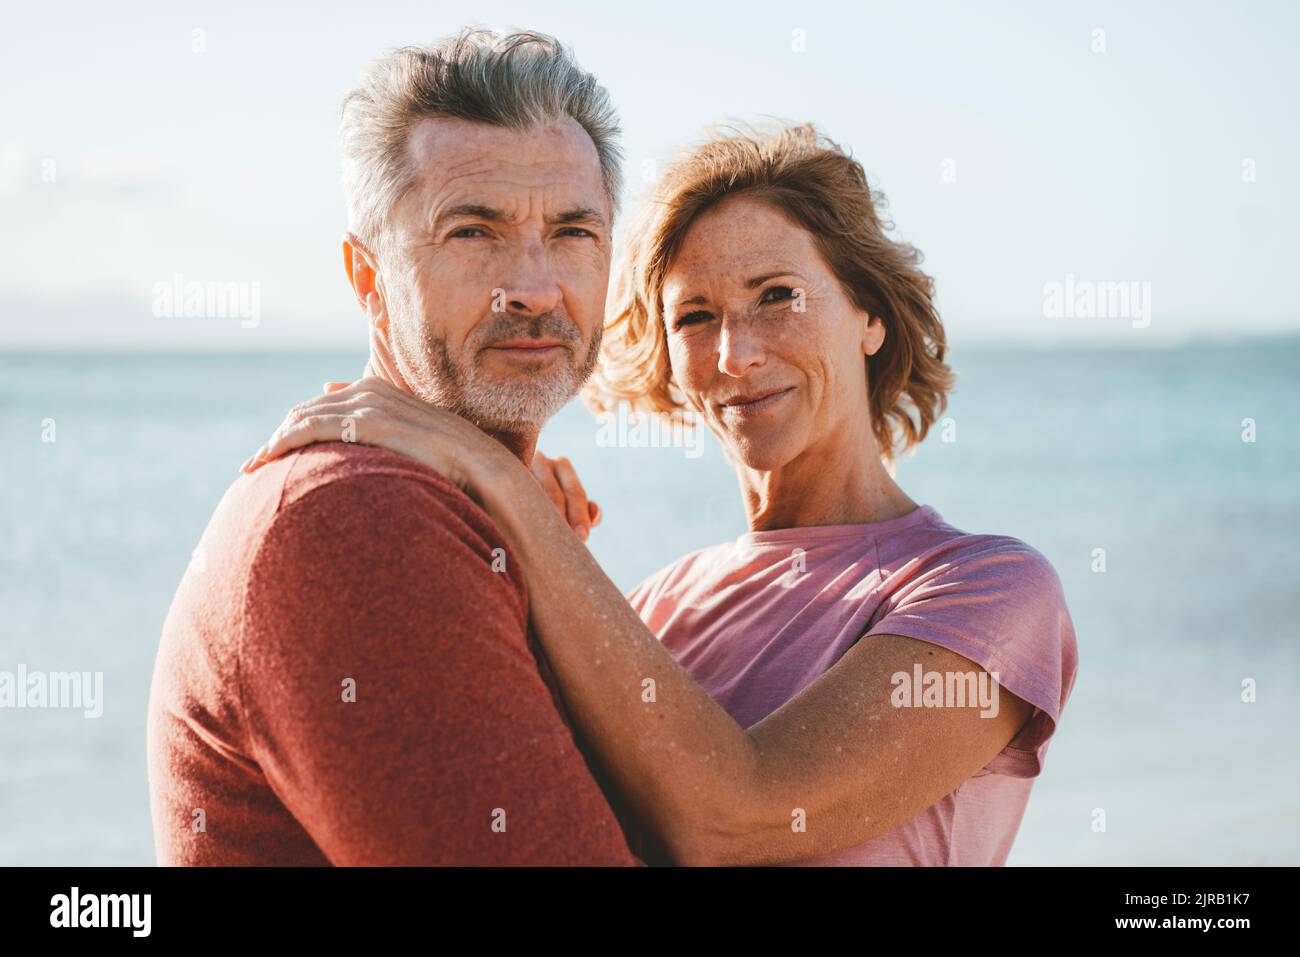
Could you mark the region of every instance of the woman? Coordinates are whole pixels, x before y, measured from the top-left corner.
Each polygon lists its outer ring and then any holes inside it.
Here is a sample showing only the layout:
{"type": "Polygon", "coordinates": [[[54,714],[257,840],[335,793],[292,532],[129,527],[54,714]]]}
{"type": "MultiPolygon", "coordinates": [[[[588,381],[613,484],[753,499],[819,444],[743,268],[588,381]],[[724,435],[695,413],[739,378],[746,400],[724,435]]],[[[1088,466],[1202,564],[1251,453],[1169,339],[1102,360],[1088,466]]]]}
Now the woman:
{"type": "MultiPolygon", "coordinates": [[[[484,507],[512,543],[528,582],[533,624],[576,724],[647,831],[681,864],[1003,864],[1076,673],[1075,639],[1057,575],[1043,555],[1012,537],[964,534],[904,494],[885,463],[923,438],[943,406],[952,376],[943,361],[944,334],[915,250],[887,239],[862,167],[807,126],[766,137],[726,136],[707,143],[671,167],[632,238],[592,400],[602,408],[621,399],[662,412],[688,407],[704,419],[736,467],[751,530],[737,541],[691,553],[623,597],[561,518],[544,488],[509,451],[461,420],[373,379],[342,387],[298,409],[258,461],[310,442],[337,439],[342,417],[362,415],[369,441],[415,457],[449,476],[484,507]]],[[[546,484],[566,486],[559,503],[585,527],[586,499],[567,467],[539,460],[546,484]]]]}

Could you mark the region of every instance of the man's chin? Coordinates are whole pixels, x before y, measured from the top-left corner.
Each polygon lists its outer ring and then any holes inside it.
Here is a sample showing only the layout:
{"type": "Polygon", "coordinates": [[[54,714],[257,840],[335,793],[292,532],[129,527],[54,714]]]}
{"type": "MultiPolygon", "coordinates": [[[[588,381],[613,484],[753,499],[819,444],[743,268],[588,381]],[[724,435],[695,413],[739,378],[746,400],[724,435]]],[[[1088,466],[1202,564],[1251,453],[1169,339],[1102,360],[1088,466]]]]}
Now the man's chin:
{"type": "Polygon", "coordinates": [[[559,382],[546,386],[533,382],[523,386],[518,382],[506,382],[494,384],[484,383],[462,397],[458,413],[486,431],[511,432],[537,432],[576,395],[578,390],[570,381],[559,382]]]}
{"type": "Polygon", "coordinates": [[[482,431],[494,434],[504,434],[523,435],[540,433],[545,424],[547,419],[534,419],[506,418],[493,414],[481,414],[467,411],[460,414],[482,431]]]}

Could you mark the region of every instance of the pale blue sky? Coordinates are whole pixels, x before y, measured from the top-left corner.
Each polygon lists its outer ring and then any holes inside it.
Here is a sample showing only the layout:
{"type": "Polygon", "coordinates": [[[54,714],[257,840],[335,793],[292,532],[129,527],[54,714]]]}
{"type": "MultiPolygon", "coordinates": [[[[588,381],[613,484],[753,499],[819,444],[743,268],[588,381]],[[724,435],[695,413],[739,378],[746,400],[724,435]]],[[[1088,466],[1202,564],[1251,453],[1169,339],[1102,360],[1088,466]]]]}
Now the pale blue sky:
{"type": "Polygon", "coordinates": [[[339,102],[364,63],[396,45],[425,42],[468,23],[536,28],[560,36],[608,87],[623,117],[633,204],[647,160],[661,161],[718,119],[769,117],[814,121],[853,151],[888,197],[899,232],[923,250],[953,342],[984,340],[1155,343],[1191,336],[1300,331],[1291,278],[1300,255],[1297,225],[1300,129],[1292,102],[1300,88],[1300,11],[1286,3],[798,3],[526,3],[329,2],[278,11],[245,1],[25,4],[9,9],[0,50],[1,341],[258,347],[360,341],[364,326],[342,277],[337,242],[345,225],[336,139],[339,102]],[[261,318],[255,329],[228,319],[161,319],[151,314],[152,287],[177,275],[196,281],[259,283],[261,318]],[[1043,316],[1044,287],[1069,275],[1079,280],[1150,283],[1151,323],[1043,316]],[[206,51],[192,52],[193,30],[205,30],[206,51]],[[1094,52],[1096,30],[1104,30],[1105,52],[1094,52]],[[1243,161],[1252,163],[1254,182],[1243,181],[1243,161]]]}

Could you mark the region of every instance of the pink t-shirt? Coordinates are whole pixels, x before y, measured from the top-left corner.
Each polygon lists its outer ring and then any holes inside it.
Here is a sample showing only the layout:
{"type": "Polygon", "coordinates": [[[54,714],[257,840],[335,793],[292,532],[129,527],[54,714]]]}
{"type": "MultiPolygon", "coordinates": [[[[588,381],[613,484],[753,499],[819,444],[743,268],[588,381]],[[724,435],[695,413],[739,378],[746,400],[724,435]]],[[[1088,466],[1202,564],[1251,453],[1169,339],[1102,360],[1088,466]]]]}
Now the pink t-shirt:
{"type": "Polygon", "coordinates": [[[906,515],[879,523],[795,528],[745,533],[735,541],[693,552],[644,581],[628,599],[677,660],[744,728],[752,727],[828,670],[858,640],[882,633],[914,638],[948,648],[1000,677],[999,684],[1034,707],[1029,721],[994,760],[953,792],[889,833],[832,855],[795,863],[851,865],[1004,865],[1033,785],[1078,670],[1075,636],[1058,575],[1044,555],[1013,537],[965,533],[945,523],[933,507],[923,506],[906,515]]]}

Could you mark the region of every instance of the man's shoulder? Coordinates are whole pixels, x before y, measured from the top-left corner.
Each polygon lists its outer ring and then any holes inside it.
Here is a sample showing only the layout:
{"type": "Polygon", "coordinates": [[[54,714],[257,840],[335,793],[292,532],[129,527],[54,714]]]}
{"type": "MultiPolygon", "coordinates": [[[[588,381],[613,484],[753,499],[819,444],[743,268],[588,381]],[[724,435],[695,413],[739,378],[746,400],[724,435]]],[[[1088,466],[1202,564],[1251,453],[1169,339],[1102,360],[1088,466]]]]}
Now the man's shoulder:
{"type": "MultiPolygon", "coordinates": [[[[467,574],[476,569],[491,571],[505,553],[506,539],[486,512],[445,476],[419,462],[387,449],[337,442],[310,445],[265,465],[238,481],[250,483],[246,493],[264,501],[273,500],[254,547],[262,559],[279,554],[311,558],[323,563],[347,563],[359,554],[388,565],[404,561],[436,560],[438,572],[467,574]]],[[[522,579],[509,568],[499,568],[522,592],[522,579]]]]}
{"type": "Polygon", "coordinates": [[[251,476],[256,479],[265,471],[273,482],[281,482],[280,508],[290,506],[320,488],[341,483],[350,491],[359,483],[371,487],[382,487],[395,497],[409,496],[417,490],[432,496],[452,509],[467,507],[481,512],[477,505],[451,481],[435,470],[401,454],[379,447],[341,442],[312,444],[296,450],[261,468],[251,476]]]}
{"type": "Polygon", "coordinates": [[[381,524],[393,531],[407,511],[424,523],[433,521],[452,526],[459,532],[497,542],[502,536],[486,512],[450,480],[435,470],[404,455],[381,448],[353,443],[336,442],[311,444],[263,466],[242,481],[268,486],[257,493],[276,497],[273,509],[276,524],[308,509],[313,500],[328,499],[330,506],[355,516],[359,524],[381,524]]]}

